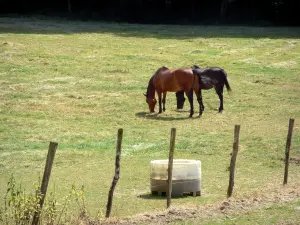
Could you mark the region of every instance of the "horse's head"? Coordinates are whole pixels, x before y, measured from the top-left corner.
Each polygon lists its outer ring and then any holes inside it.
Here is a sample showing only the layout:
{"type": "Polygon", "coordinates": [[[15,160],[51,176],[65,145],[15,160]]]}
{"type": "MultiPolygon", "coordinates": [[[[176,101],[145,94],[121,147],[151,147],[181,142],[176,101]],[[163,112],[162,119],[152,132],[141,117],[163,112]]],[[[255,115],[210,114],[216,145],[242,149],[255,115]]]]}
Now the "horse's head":
{"type": "Polygon", "coordinates": [[[154,98],[148,97],[147,94],[144,94],[145,97],[146,95],[146,101],[148,104],[148,106],[151,114],[152,113],[156,111],[154,111],[155,107],[155,104],[156,106],[157,100],[154,98]]]}

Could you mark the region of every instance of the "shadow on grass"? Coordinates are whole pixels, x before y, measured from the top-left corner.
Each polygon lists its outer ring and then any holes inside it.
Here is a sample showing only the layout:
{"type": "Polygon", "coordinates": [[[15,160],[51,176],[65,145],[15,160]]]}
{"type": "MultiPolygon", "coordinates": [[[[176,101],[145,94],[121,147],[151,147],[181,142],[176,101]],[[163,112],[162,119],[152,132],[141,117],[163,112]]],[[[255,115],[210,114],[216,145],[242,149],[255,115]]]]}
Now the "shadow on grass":
{"type": "Polygon", "coordinates": [[[68,20],[53,18],[46,18],[24,17],[2,17],[0,23],[0,32],[27,34],[63,34],[86,33],[105,33],[117,35],[121,37],[141,37],[163,39],[180,39],[203,38],[267,38],[299,38],[300,34],[300,27],[273,27],[251,26],[238,26],[216,25],[165,25],[161,24],[157,25],[145,24],[134,24],[124,23],[108,22],[88,21],[68,20]]]}
{"type": "MultiPolygon", "coordinates": [[[[138,117],[153,120],[171,121],[188,120],[195,119],[199,119],[200,117],[199,115],[191,118],[189,116],[189,112],[187,113],[184,111],[182,111],[186,113],[184,117],[176,117],[164,116],[162,112],[162,114],[155,113],[151,114],[144,112],[139,112],[135,114],[138,117]]],[[[181,113],[181,111],[177,111],[180,113],[181,113]]]]}
{"type": "MultiPolygon", "coordinates": [[[[153,200],[166,200],[167,198],[167,196],[165,192],[163,192],[162,195],[148,193],[144,194],[138,195],[138,198],[153,200]]],[[[193,195],[191,194],[189,194],[185,193],[181,196],[172,197],[172,199],[188,198],[186,197],[191,196],[193,195]]]]}
{"type": "Polygon", "coordinates": [[[142,194],[138,195],[138,198],[146,199],[151,200],[166,200],[166,196],[162,196],[149,193],[145,193],[147,194],[142,194]]]}

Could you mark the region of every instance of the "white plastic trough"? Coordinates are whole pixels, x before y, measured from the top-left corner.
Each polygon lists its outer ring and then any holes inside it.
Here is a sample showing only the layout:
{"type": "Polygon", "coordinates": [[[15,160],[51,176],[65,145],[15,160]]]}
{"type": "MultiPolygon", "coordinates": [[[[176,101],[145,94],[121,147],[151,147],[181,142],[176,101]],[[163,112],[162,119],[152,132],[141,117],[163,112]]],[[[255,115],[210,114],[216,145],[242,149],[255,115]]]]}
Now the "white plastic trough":
{"type": "MultiPolygon", "coordinates": [[[[197,160],[175,159],[173,161],[172,184],[172,197],[176,197],[183,196],[184,193],[188,193],[194,196],[201,196],[201,161],[197,160]]],[[[168,172],[168,160],[153,160],[151,162],[150,173],[151,193],[161,195],[167,193],[168,185],[167,186],[168,172]]]]}

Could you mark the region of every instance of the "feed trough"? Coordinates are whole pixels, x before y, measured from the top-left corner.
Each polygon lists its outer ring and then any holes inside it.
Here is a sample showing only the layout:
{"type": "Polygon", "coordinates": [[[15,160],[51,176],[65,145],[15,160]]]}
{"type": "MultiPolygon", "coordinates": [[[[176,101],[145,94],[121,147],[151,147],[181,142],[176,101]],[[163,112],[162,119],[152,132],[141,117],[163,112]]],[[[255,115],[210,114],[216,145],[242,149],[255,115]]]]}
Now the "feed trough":
{"type": "MultiPolygon", "coordinates": [[[[197,160],[177,159],[173,161],[172,184],[172,197],[176,197],[183,196],[184,193],[188,193],[194,196],[201,196],[201,161],[197,160]]],[[[152,160],[151,163],[150,173],[151,193],[154,194],[162,195],[167,193],[168,187],[167,181],[168,179],[168,160],[152,160]]]]}

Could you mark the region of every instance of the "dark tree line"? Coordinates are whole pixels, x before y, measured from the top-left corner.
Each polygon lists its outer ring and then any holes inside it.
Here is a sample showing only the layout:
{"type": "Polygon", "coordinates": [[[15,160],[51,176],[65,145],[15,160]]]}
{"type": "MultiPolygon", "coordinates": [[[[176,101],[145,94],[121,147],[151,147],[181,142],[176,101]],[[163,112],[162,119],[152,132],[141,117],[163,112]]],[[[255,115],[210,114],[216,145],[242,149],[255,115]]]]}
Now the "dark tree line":
{"type": "Polygon", "coordinates": [[[37,14],[53,16],[61,16],[82,19],[93,19],[110,20],[145,23],[223,23],[243,23],[266,24],[293,25],[300,25],[300,18],[297,14],[299,9],[297,4],[299,0],[12,0],[0,0],[0,14],[37,14]]]}

